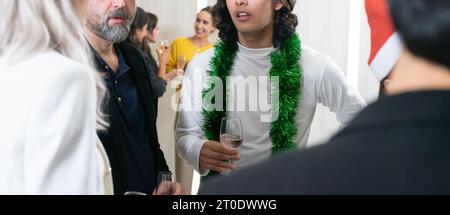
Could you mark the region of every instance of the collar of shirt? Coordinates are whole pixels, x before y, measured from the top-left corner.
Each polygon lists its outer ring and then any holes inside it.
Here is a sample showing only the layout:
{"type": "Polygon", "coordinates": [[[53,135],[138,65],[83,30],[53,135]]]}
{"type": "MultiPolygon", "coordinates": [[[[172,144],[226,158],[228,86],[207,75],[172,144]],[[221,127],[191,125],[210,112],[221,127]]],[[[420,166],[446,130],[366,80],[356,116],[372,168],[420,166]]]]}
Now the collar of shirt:
{"type": "Polygon", "coordinates": [[[130,70],[130,68],[127,64],[119,48],[118,49],[116,45],[114,45],[114,49],[118,59],[119,63],[119,67],[117,73],[117,74],[113,71],[97,52],[94,48],[91,47],[97,67],[98,70],[109,74],[110,78],[117,79],[124,75],[125,74],[130,70]]]}
{"type": "Polygon", "coordinates": [[[117,78],[119,78],[129,71],[130,67],[126,64],[125,60],[120,50],[116,47],[115,46],[115,50],[119,61],[119,66],[117,74],[117,78]]]}

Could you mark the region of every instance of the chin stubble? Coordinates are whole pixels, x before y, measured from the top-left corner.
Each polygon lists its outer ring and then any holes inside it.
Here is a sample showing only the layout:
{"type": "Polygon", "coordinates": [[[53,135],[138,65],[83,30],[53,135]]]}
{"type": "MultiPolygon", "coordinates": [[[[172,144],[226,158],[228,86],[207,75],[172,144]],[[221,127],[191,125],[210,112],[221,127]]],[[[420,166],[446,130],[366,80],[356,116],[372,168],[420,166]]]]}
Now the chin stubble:
{"type": "Polygon", "coordinates": [[[118,43],[126,40],[130,31],[131,25],[131,21],[132,19],[128,16],[126,12],[118,10],[113,12],[109,14],[103,18],[99,15],[88,11],[87,17],[86,24],[89,30],[101,38],[109,42],[114,43],[118,43]],[[108,22],[111,17],[122,17],[127,19],[127,23],[122,25],[116,25],[109,27],[108,22]]]}

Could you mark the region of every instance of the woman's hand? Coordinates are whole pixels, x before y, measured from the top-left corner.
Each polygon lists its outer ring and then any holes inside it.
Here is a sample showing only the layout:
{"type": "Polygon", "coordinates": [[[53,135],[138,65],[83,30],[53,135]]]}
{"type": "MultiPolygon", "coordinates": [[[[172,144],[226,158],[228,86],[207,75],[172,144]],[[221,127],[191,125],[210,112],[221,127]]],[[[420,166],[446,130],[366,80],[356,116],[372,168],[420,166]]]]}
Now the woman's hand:
{"type": "Polygon", "coordinates": [[[159,46],[156,50],[158,58],[159,65],[166,65],[168,63],[171,49],[170,47],[159,46]]]}
{"type": "Polygon", "coordinates": [[[168,80],[172,80],[176,77],[180,77],[184,76],[184,70],[180,69],[173,69],[172,71],[166,74],[166,78],[164,79],[168,80]]]}

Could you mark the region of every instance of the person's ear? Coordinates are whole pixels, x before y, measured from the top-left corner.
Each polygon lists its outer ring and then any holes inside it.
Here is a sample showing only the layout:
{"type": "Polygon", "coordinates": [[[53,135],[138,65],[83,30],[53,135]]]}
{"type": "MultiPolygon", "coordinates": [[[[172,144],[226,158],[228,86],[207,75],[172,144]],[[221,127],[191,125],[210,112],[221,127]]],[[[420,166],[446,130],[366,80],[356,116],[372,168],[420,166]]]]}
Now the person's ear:
{"type": "Polygon", "coordinates": [[[383,86],[385,93],[389,94],[391,88],[390,83],[391,85],[391,80],[388,78],[386,78],[386,80],[385,78],[381,84],[383,84],[383,86]]]}
{"type": "Polygon", "coordinates": [[[284,0],[273,0],[275,1],[274,4],[274,10],[277,11],[279,10],[284,6],[282,1],[284,0]]]}

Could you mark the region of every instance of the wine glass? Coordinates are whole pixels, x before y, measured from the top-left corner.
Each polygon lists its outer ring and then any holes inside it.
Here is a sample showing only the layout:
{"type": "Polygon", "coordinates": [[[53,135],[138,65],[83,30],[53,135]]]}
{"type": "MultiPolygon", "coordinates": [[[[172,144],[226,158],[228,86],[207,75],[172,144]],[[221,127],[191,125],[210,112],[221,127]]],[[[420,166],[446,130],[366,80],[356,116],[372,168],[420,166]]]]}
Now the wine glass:
{"type": "Polygon", "coordinates": [[[160,43],[160,47],[163,48],[159,50],[160,54],[162,54],[163,50],[165,50],[169,48],[169,41],[167,40],[162,40],[160,43]]]}
{"type": "MultiPolygon", "coordinates": [[[[224,117],[221,122],[220,139],[221,144],[222,144],[227,147],[236,149],[240,147],[242,145],[243,139],[243,135],[242,124],[240,118],[224,117]]],[[[231,173],[231,169],[227,171],[222,173],[223,175],[227,175],[231,173]]],[[[232,165],[233,161],[227,161],[232,165]]]]}
{"type": "Polygon", "coordinates": [[[159,172],[158,175],[157,182],[157,186],[155,192],[156,195],[172,195],[175,191],[176,184],[174,176],[175,175],[171,172],[159,172]]]}
{"type": "Polygon", "coordinates": [[[160,44],[161,46],[165,48],[169,48],[169,41],[167,40],[162,40],[160,44]]]}

